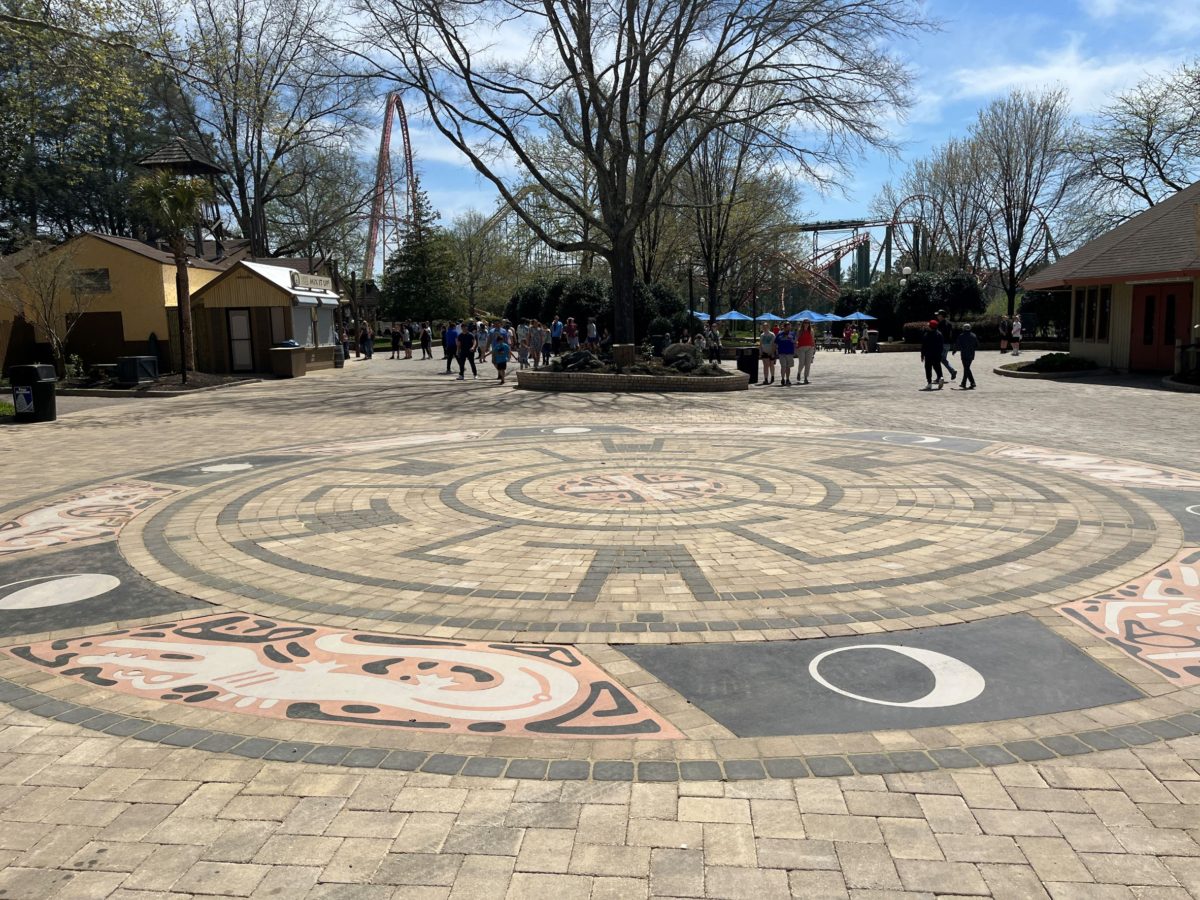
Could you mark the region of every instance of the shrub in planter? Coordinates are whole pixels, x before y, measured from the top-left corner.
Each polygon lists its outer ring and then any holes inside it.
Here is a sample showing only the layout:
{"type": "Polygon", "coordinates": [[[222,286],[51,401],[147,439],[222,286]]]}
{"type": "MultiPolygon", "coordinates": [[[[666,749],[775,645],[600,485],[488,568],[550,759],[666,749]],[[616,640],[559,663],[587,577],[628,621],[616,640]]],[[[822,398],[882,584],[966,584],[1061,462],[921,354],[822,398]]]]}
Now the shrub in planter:
{"type": "Polygon", "coordinates": [[[1021,370],[1048,373],[1082,371],[1092,370],[1098,368],[1097,364],[1092,360],[1065,353],[1051,353],[1020,366],[1021,370]]]}

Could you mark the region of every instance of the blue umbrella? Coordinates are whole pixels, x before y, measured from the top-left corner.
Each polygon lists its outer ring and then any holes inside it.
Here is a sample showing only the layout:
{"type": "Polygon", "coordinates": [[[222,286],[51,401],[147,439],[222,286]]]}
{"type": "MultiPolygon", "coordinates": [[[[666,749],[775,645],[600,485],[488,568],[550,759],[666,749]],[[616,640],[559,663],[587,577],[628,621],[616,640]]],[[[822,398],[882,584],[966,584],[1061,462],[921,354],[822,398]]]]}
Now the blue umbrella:
{"type": "Polygon", "coordinates": [[[690,310],[691,315],[700,321],[705,322],[710,320],[710,315],[704,312],[695,310],[690,310]]]}
{"type": "Polygon", "coordinates": [[[821,321],[832,322],[837,322],[844,321],[844,319],[834,314],[830,313],[831,314],[823,314],[821,317],[821,321]]]}
{"type": "Polygon", "coordinates": [[[753,321],[751,317],[737,311],[732,310],[715,318],[719,321],[753,321]]]}
{"type": "Polygon", "coordinates": [[[769,312],[758,315],[756,318],[757,321],[786,321],[779,316],[769,312]]]}
{"type": "Polygon", "coordinates": [[[871,316],[861,312],[855,312],[845,317],[845,321],[875,321],[876,317],[871,316]]]}
{"type": "Polygon", "coordinates": [[[788,317],[787,321],[804,321],[817,322],[825,320],[822,314],[807,309],[788,317]]]}

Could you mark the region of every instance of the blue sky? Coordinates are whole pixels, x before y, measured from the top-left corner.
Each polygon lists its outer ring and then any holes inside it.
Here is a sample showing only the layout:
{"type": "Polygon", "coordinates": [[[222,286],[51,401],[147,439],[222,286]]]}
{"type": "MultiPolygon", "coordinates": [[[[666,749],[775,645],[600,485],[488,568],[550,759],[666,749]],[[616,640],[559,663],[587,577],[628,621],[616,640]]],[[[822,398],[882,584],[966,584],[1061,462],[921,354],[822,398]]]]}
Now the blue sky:
{"type": "MultiPolygon", "coordinates": [[[[948,137],[965,132],[981,106],[1015,87],[1063,86],[1069,91],[1076,114],[1085,119],[1112,92],[1132,85],[1147,75],[1165,71],[1200,54],[1200,0],[1013,0],[1003,3],[956,0],[928,0],[928,13],[942,23],[940,31],[922,35],[900,47],[916,74],[915,106],[893,137],[901,145],[898,159],[876,153],[856,162],[842,189],[823,196],[808,189],[804,194],[802,214],[820,219],[851,218],[866,214],[878,187],[902,171],[906,160],[920,157],[948,137]]],[[[414,121],[414,154],[424,185],[445,223],[465,209],[494,210],[495,194],[440,135],[414,121]]]]}

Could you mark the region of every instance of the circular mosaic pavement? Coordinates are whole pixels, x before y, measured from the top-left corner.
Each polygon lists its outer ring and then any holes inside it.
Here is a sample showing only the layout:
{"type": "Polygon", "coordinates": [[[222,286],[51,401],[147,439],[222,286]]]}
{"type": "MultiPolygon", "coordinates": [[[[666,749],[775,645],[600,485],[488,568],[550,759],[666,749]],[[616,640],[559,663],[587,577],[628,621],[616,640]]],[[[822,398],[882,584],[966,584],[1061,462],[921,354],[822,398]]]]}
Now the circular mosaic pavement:
{"type": "Polygon", "coordinates": [[[1052,604],[1077,584],[1147,570],[1179,549],[1179,527],[1143,497],[1068,472],[982,454],[949,453],[934,446],[821,435],[709,437],[586,432],[552,436],[522,434],[295,460],[212,482],[165,504],[124,537],[124,548],[149,577],[202,597],[215,590],[246,598],[277,615],[298,611],[372,619],[418,634],[436,629],[505,630],[561,641],[563,633],[681,635],[701,630],[732,640],[748,621],[759,631],[889,620],[893,625],[928,624],[931,616],[969,610],[986,615],[1012,612],[1015,605],[1052,604]]]}
{"type": "Polygon", "coordinates": [[[561,426],[399,435],[204,461],[92,486],[24,508],[0,528],[0,702],[111,734],[253,757],[507,777],[665,780],[863,774],[1000,764],[1138,745],[1200,731],[1200,477],[1191,473],[1080,454],[946,436],[718,425],[677,427],[561,426]]]}

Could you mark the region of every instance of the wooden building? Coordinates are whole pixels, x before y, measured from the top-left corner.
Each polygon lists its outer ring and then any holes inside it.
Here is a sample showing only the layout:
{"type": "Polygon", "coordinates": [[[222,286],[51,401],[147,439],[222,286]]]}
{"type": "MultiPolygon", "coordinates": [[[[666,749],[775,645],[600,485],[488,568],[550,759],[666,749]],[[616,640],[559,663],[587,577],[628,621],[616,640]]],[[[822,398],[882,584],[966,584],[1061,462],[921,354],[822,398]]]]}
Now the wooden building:
{"type": "Polygon", "coordinates": [[[1069,292],[1071,306],[1070,353],[1094,360],[1098,365],[1124,371],[1175,372],[1177,346],[1195,343],[1200,335],[1200,181],[1088,243],[1023,282],[1026,290],[1069,292]]]}
{"type": "Polygon", "coordinates": [[[332,288],[331,278],[306,274],[293,267],[242,260],[198,290],[192,297],[193,321],[197,368],[212,373],[269,373],[273,371],[270,349],[291,339],[304,349],[307,370],[332,367],[337,336],[335,329],[339,298],[332,288]]]}

